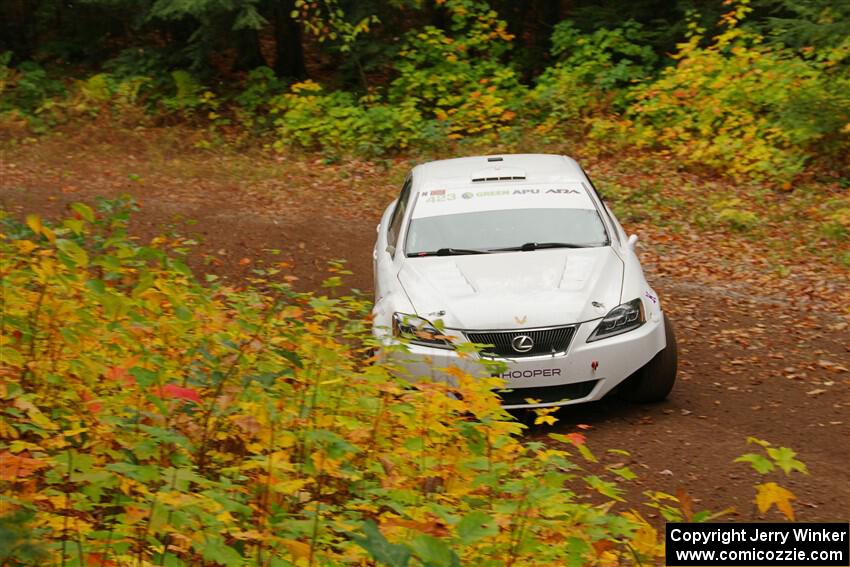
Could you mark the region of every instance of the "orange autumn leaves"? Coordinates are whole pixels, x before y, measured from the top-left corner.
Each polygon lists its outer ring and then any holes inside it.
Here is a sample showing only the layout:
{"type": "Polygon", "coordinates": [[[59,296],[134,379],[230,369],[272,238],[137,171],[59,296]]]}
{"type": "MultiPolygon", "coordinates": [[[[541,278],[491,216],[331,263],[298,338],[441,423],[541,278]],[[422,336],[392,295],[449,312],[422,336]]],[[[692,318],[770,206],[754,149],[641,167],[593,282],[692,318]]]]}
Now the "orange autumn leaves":
{"type": "MultiPolygon", "coordinates": [[[[264,558],[297,563],[311,557],[325,565],[367,561],[371,553],[352,537],[370,524],[415,556],[435,550],[469,564],[494,555],[516,554],[518,562],[534,554],[555,562],[559,552],[549,544],[567,531],[582,541],[588,560],[627,552],[617,540],[628,536],[622,516],[580,501],[562,487],[576,467],[566,462],[567,453],[526,446],[514,435],[519,431],[490,392],[495,380],[478,381],[456,370],[457,386],[425,381],[414,386],[392,374],[390,367],[363,362],[370,349],[369,302],[357,297],[296,295],[286,284],[267,279],[260,288],[233,289],[217,283],[201,286],[178,260],[164,257],[161,246],[142,247],[123,236],[122,222],[99,210],[92,221],[75,217],[51,226],[32,218],[29,226],[1,230],[15,238],[0,238],[0,269],[5,285],[16,288],[6,308],[13,329],[4,339],[4,351],[17,353],[0,375],[0,412],[3,440],[0,484],[26,482],[27,490],[14,491],[9,506],[35,511],[27,530],[40,540],[53,563],[62,562],[64,538],[73,538],[75,557],[95,557],[120,564],[138,561],[195,564],[210,558],[234,566],[264,558]],[[521,550],[514,545],[522,532],[530,536],[521,550]],[[581,521],[570,519],[576,506],[584,508],[581,521]],[[29,310],[41,297],[42,310],[34,317],[29,310]],[[451,513],[445,518],[434,510],[436,504],[451,513]]],[[[344,274],[334,265],[330,274],[337,280],[344,274]]]]}
{"type": "MultiPolygon", "coordinates": [[[[368,301],[358,296],[329,297],[294,293],[287,285],[267,278],[259,288],[233,289],[217,283],[201,286],[178,261],[126,239],[117,220],[100,211],[101,224],[71,218],[72,224],[2,227],[0,242],[0,272],[10,289],[2,371],[0,375],[0,490],[7,490],[9,509],[34,510],[26,530],[41,543],[53,564],[69,559],[65,542],[72,539],[75,557],[116,564],[197,564],[213,559],[228,567],[263,561],[356,564],[371,560],[381,545],[423,562],[433,554],[474,565],[493,557],[514,557],[516,563],[560,564],[567,553],[555,542],[574,541],[570,554],[578,561],[613,565],[632,558],[631,546],[647,564],[661,560],[658,533],[638,514],[627,511],[620,484],[636,477],[626,466],[609,466],[593,475],[585,468],[599,465],[582,431],[552,435],[549,443],[526,442],[490,391],[503,383],[495,378],[476,380],[454,367],[455,384],[400,379],[389,364],[373,364],[368,301]],[[65,254],[57,243],[71,238],[84,254],[65,254]],[[592,491],[607,503],[602,507],[584,495],[592,491]],[[29,307],[40,298],[42,308],[36,316],[29,307]],[[51,273],[43,271],[43,259],[50,259],[51,273]]],[[[800,467],[790,450],[769,447],[768,456],[778,468],[800,467]]],[[[331,266],[334,279],[344,275],[338,266],[331,266]]],[[[783,496],[775,491],[760,498],[783,496]]]]}
{"type": "Polygon", "coordinates": [[[49,466],[47,463],[42,460],[31,457],[24,453],[14,454],[7,450],[0,453],[0,481],[4,481],[17,482],[29,479],[34,473],[49,466]]]}
{"type": "MultiPolygon", "coordinates": [[[[200,404],[201,400],[199,391],[196,388],[186,387],[173,383],[169,383],[161,386],[154,386],[150,391],[159,398],[166,400],[179,400],[190,401],[200,404]]],[[[125,387],[136,386],[136,379],[131,375],[125,367],[114,366],[109,369],[105,376],[108,379],[116,381],[125,387]]]]}

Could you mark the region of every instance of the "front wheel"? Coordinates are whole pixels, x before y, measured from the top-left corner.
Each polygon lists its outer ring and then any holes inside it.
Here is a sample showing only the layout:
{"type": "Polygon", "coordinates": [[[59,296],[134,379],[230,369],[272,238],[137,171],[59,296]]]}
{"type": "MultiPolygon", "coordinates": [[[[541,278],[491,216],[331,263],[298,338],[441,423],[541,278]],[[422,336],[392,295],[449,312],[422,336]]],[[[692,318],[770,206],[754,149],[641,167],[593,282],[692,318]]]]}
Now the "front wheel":
{"type": "Polygon", "coordinates": [[[626,400],[636,403],[645,403],[658,402],[664,400],[673,388],[677,373],[677,363],[678,355],[675,335],[670,319],[664,316],[664,326],[666,338],[666,347],[659,352],[645,365],[626,380],[620,388],[620,393],[626,400]]]}

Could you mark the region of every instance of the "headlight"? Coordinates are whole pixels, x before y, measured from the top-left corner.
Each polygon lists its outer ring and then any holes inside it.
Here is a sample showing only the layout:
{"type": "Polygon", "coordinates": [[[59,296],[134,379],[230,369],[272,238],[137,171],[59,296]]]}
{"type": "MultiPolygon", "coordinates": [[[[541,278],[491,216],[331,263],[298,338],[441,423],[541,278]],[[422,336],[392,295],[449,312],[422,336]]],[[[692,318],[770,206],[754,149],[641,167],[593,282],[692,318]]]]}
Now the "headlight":
{"type": "Polygon", "coordinates": [[[591,334],[586,342],[590,342],[614,336],[633,330],[644,324],[646,320],[642,302],[640,298],[637,298],[614,308],[604,317],[597,327],[591,334]]]}
{"type": "Polygon", "coordinates": [[[415,315],[400,313],[393,314],[393,336],[407,338],[411,343],[421,345],[437,348],[452,349],[453,347],[448,337],[428,321],[415,315]]]}

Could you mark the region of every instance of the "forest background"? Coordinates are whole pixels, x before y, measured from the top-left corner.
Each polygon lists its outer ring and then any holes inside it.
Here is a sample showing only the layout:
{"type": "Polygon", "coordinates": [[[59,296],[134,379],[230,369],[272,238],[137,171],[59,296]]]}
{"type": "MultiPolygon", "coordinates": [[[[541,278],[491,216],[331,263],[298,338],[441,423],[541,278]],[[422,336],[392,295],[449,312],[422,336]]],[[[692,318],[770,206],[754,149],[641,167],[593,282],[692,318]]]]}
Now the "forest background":
{"type": "MultiPolygon", "coordinates": [[[[59,195],[87,194],[82,179],[142,195],[143,205],[176,196],[201,208],[227,201],[218,185],[286,212],[336,214],[326,229],[376,215],[392,199],[410,163],[438,157],[517,151],[557,151],[582,158],[622,222],[651,236],[657,251],[642,253],[648,270],[699,287],[714,277],[743,295],[750,288],[771,296],[746,315],[760,322],[707,336],[699,318],[713,300],[666,306],[694,336],[744,351],[717,366],[735,379],[744,367],[780,364],[769,390],[786,378],[808,384],[800,404],[829,398],[830,427],[843,427],[850,296],[850,3],[846,0],[431,1],[251,0],[6,0],[0,3],[0,133],[4,195],[14,201],[0,219],[0,265],[3,305],[0,327],[0,558],[7,565],[297,565],[382,563],[392,565],[646,564],[663,562],[663,520],[727,518],[731,510],[702,510],[691,494],[633,489],[642,464],[619,447],[588,447],[588,424],[549,433],[559,414],[544,410],[534,417],[538,434],[525,436],[490,391],[496,384],[459,375],[457,388],[425,381],[412,386],[370,357],[369,300],[343,283],[353,276],[341,262],[298,273],[310,289],[297,292],[290,259],[264,248],[264,261],[241,257],[236,281],[216,275],[223,254],[192,235],[171,231],[141,240],[128,219],[140,206],[128,198],[71,204],[50,216],[30,181],[56,168],[59,195]],[[790,297],[809,311],[776,334],[794,337],[757,364],[759,330],[790,297]],[[799,353],[806,332],[819,347],[811,361],[799,353]],[[139,153],[153,155],[140,175],[139,153]]],[[[753,438],[735,466],[753,469],[753,517],[795,518],[794,494],[782,484],[809,471],[791,448],[753,438]]],[[[837,475],[798,485],[809,493],[829,484],[838,503],[847,490],[837,475]]],[[[264,209],[245,210],[244,231],[264,209]]]]}

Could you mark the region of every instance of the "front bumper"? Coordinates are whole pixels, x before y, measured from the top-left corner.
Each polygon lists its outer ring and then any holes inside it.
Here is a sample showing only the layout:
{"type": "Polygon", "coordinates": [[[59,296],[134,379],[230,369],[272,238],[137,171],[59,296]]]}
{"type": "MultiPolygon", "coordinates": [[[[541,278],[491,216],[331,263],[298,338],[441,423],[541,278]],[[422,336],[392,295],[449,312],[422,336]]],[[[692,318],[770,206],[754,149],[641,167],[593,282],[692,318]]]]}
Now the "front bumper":
{"type": "MultiPolygon", "coordinates": [[[[587,339],[599,323],[599,319],[580,324],[566,352],[561,354],[528,357],[491,359],[505,363],[507,368],[501,375],[510,391],[501,393],[504,407],[508,409],[532,408],[560,406],[599,400],[645,364],[666,345],[663,316],[651,318],[638,329],[616,336],[588,343],[587,339]]],[[[474,376],[490,375],[478,357],[459,357],[456,351],[409,344],[408,352],[388,351],[386,356],[411,379],[424,378],[453,382],[453,377],[444,370],[453,366],[474,376]]],[[[467,341],[460,331],[446,330],[445,334],[451,336],[458,342],[467,341]]]]}

